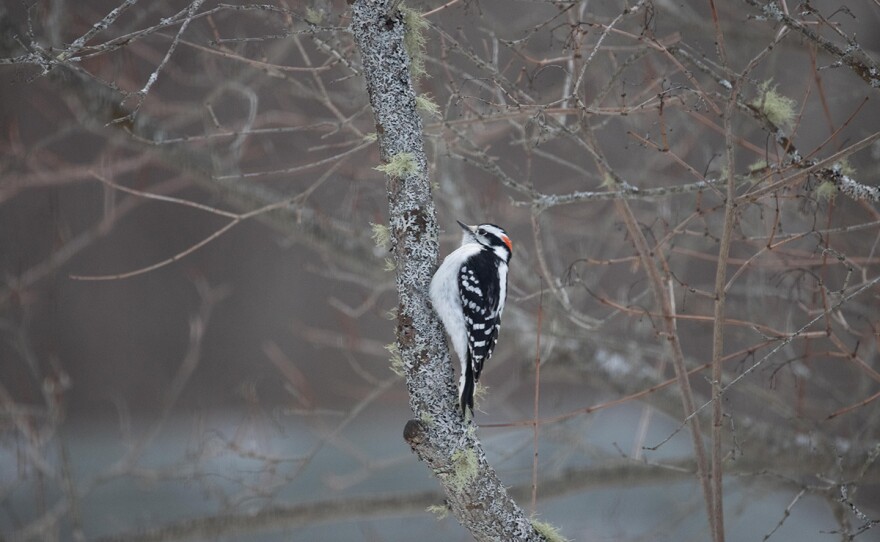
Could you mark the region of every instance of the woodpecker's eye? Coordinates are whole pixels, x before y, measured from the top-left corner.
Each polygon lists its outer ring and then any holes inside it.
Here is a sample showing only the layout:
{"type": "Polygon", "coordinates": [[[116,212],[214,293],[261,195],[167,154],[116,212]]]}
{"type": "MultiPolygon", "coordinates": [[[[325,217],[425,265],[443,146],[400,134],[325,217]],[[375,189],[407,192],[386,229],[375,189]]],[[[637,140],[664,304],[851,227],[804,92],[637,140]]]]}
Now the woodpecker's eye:
{"type": "Polygon", "coordinates": [[[485,235],[486,233],[486,231],[482,228],[478,228],[477,232],[481,235],[485,235]]]}

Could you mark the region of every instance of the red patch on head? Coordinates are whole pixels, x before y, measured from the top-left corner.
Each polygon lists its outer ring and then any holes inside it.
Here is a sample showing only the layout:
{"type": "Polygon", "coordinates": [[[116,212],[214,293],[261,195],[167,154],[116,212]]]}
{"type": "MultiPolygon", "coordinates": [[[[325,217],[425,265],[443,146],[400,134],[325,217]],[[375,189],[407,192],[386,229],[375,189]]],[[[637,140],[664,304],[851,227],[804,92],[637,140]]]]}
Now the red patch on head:
{"type": "Polygon", "coordinates": [[[512,252],[512,243],[508,236],[502,236],[502,240],[508,247],[511,252],[512,252]]]}

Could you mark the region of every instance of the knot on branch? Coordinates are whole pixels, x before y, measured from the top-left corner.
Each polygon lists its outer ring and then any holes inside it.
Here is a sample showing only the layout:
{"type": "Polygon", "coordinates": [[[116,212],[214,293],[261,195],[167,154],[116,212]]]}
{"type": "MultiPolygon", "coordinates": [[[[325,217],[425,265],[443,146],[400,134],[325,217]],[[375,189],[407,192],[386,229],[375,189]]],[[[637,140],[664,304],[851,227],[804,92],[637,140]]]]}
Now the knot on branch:
{"type": "Polygon", "coordinates": [[[400,306],[398,310],[400,315],[398,319],[397,335],[400,345],[407,348],[413,344],[416,334],[413,325],[413,321],[410,316],[403,314],[404,307],[400,306]]]}
{"type": "Polygon", "coordinates": [[[427,426],[421,420],[415,419],[410,419],[406,424],[404,428],[403,435],[404,439],[410,446],[414,450],[425,441],[426,436],[427,426]]]}

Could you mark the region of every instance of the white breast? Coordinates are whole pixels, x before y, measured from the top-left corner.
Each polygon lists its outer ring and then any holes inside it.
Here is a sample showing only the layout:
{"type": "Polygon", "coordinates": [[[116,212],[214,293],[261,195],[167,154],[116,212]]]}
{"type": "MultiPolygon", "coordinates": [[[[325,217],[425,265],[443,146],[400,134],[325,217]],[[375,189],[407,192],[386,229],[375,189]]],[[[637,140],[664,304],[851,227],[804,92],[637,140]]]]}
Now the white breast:
{"type": "Polygon", "coordinates": [[[481,250],[481,246],[476,243],[469,243],[459,247],[445,258],[432,279],[429,290],[430,297],[434,308],[441,320],[451,340],[454,349],[461,363],[465,363],[467,359],[467,333],[458,288],[458,272],[465,260],[481,250]]]}

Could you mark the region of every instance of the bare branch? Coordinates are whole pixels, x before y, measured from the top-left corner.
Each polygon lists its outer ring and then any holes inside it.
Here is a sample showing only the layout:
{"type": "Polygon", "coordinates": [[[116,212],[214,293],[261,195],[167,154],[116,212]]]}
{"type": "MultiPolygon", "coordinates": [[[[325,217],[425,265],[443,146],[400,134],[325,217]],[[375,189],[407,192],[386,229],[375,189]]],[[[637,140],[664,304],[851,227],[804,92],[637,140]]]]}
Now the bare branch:
{"type": "Polygon", "coordinates": [[[848,66],[873,89],[880,89],[880,65],[866,53],[862,47],[853,39],[847,38],[847,46],[843,48],[807,27],[803,22],[792,17],[774,0],[765,3],[758,0],[743,0],[748,4],[759,9],[766,20],[780,22],[791,28],[818,45],[824,50],[837,58],[836,64],[848,66]]]}

